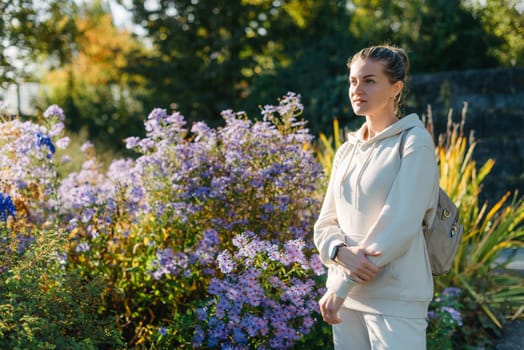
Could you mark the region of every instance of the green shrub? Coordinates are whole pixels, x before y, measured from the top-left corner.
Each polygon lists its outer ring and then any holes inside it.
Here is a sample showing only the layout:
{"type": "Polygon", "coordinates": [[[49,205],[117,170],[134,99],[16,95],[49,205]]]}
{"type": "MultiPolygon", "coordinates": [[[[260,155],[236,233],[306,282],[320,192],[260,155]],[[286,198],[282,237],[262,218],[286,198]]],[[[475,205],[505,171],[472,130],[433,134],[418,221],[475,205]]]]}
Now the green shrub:
{"type": "Polygon", "coordinates": [[[512,255],[505,259],[500,258],[505,249],[515,250],[524,248],[524,197],[519,197],[518,192],[508,192],[492,204],[480,202],[483,181],[489,174],[494,164],[494,159],[488,159],[480,168],[472,158],[476,142],[473,138],[468,138],[463,134],[467,105],[465,105],[462,114],[462,122],[458,124],[451,122],[451,112],[446,134],[440,136],[436,152],[440,167],[440,184],[450,195],[459,207],[461,220],[464,227],[463,239],[451,270],[448,274],[434,279],[438,290],[450,286],[458,286],[464,291],[461,302],[465,307],[463,312],[464,326],[458,334],[462,343],[481,346],[491,343],[490,339],[498,335],[507,320],[517,317],[522,317],[521,308],[524,302],[524,285],[522,275],[507,268],[511,261],[512,255]]]}
{"type": "Polygon", "coordinates": [[[93,349],[109,348],[114,349],[123,348],[123,343],[113,315],[100,312],[104,301],[99,298],[104,287],[99,279],[87,281],[73,270],[65,271],[65,255],[59,254],[63,240],[53,239],[55,232],[42,231],[37,234],[35,242],[27,246],[24,253],[20,255],[15,262],[11,261],[11,267],[3,273],[0,283],[0,349],[93,349]]]}

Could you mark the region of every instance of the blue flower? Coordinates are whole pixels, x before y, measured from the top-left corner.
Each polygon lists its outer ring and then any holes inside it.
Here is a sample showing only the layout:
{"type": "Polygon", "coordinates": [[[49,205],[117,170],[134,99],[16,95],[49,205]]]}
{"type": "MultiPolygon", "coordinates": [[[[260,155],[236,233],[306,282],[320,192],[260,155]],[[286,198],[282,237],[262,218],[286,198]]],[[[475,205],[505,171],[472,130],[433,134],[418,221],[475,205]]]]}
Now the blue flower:
{"type": "Polygon", "coordinates": [[[44,135],[39,132],[38,131],[36,135],[37,139],[37,145],[40,146],[47,146],[49,150],[47,154],[47,158],[50,159],[55,152],[56,151],[55,146],[54,146],[50,137],[46,135],[44,135]]]}
{"type": "Polygon", "coordinates": [[[163,336],[167,335],[168,331],[169,330],[165,327],[159,327],[158,329],[158,333],[163,336]]]}
{"type": "Polygon", "coordinates": [[[0,221],[6,222],[8,216],[14,216],[16,213],[16,209],[9,195],[5,193],[0,193],[0,221]]]}

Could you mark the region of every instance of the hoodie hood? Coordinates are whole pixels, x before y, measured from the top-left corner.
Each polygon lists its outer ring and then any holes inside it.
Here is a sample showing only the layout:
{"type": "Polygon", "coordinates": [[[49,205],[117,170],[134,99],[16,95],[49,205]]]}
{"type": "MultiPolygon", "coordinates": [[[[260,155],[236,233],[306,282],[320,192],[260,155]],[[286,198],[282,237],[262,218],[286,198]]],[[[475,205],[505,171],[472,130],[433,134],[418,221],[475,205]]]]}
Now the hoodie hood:
{"type": "Polygon", "coordinates": [[[410,128],[416,127],[420,127],[424,128],[424,125],[417,114],[413,113],[400,119],[373,137],[369,139],[365,140],[363,136],[367,129],[367,123],[364,123],[361,128],[355,131],[348,133],[348,143],[353,144],[359,143],[364,145],[374,143],[382,140],[399,134],[403,131],[410,128]]]}

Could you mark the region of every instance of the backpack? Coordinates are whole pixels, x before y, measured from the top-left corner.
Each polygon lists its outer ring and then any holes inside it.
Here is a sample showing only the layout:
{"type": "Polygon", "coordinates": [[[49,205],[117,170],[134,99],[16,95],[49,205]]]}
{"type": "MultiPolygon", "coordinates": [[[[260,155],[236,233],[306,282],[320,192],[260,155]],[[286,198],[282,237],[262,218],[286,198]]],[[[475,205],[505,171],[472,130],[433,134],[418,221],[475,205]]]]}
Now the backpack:
{"type": "MultiPolygon", "coordinates": [[[[461,241],[463,233],[463,225],[460,223],[458,209],[443,189],[439,187],[437,209],[432,223],[428,225],[426,216],[423,220],[423,227],[427,250],[432,271],[433,276],[443,275],[447,273],[451,267],[461,241]]],[[[407,129],[402,132],[399,150],[401,159],[403,150],[405,136],[410,129],[407,129]]]]}

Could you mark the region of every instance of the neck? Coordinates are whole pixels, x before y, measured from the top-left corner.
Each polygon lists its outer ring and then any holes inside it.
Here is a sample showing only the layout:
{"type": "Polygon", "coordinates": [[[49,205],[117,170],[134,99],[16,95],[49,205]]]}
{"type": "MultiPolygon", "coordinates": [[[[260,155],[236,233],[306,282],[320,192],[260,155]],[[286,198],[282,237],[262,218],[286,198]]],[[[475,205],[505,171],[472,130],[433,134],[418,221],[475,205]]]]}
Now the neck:
{"type": "Polygon", "coordinates": [[[397,121],[399,121],[397,117],[393,115],[389,115],[391,116],[385,117],[375,118],[371,116],[366,116],[367,133],[364,135],[366,139],[370,139],[397,121]]]}

